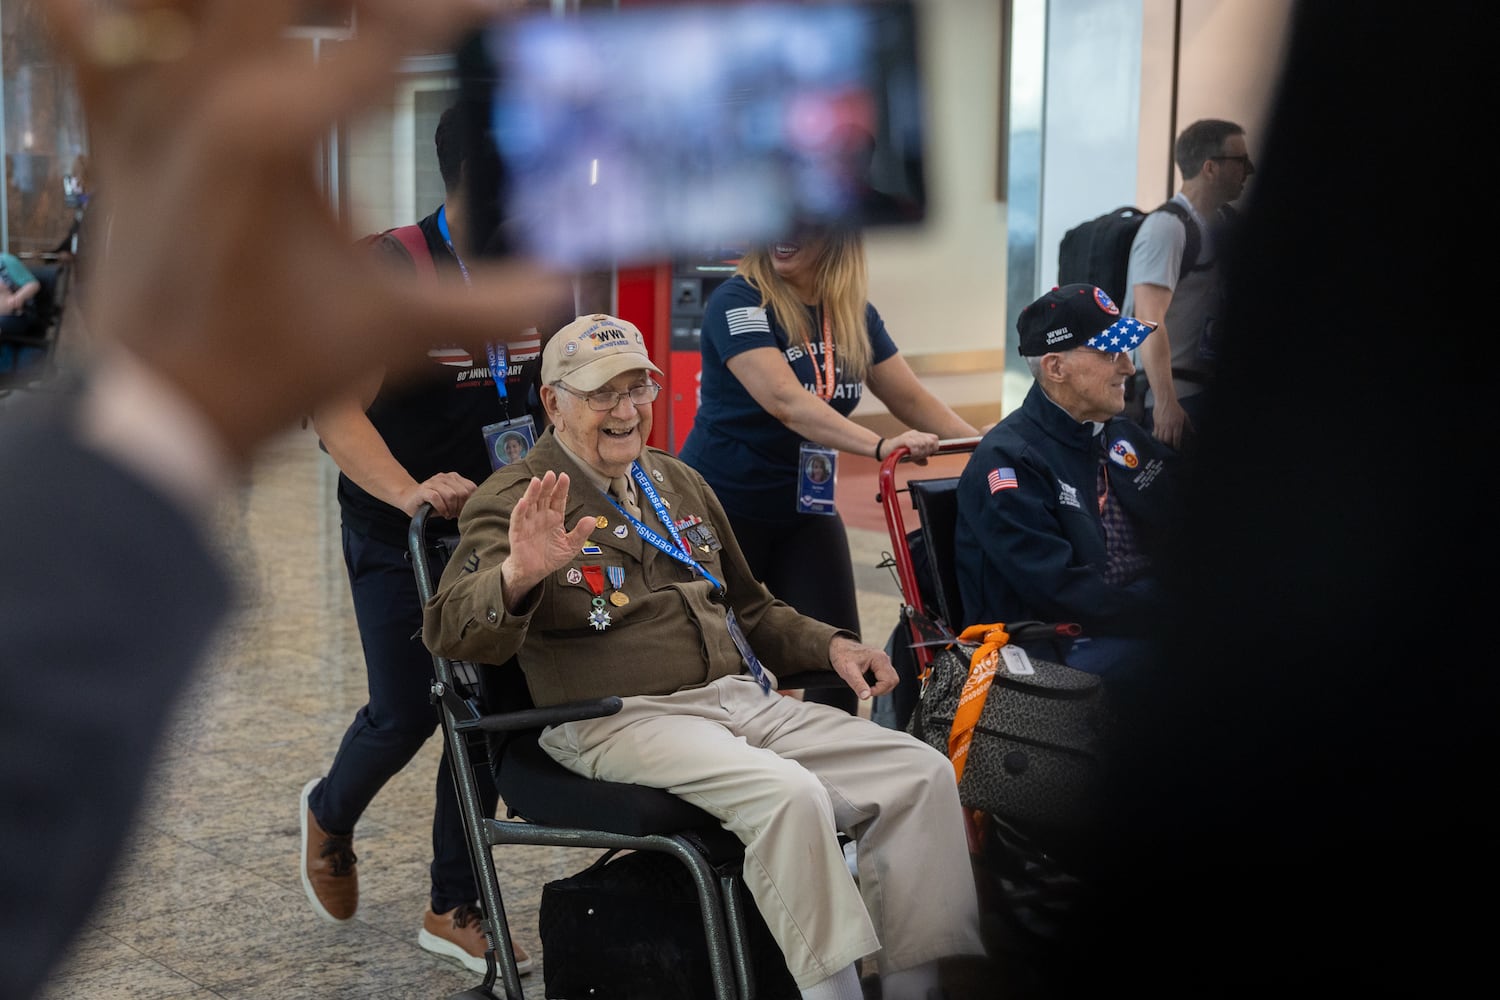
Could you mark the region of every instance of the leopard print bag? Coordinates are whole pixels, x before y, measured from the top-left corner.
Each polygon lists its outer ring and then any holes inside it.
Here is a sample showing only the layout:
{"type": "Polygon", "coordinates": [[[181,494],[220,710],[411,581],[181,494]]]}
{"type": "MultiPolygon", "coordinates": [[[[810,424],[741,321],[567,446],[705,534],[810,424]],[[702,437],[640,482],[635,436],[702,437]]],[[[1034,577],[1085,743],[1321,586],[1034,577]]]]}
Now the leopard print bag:
{"type": "MultiPolygon", "coordinates": [[[[958,789],[965,808],[981,810],[1033,834],[1081,833],[1095,799],[1099,749],[1110,722],[1105,690],[1098,676],[1049,661],[1030,659],[1031,673],[1012,673],[1003,657],[996,669],[975,728],[958,789]]],[[[977,645],[957,642],[935,657],[907,731],[947,754],[950,732],[977,645]]]]}

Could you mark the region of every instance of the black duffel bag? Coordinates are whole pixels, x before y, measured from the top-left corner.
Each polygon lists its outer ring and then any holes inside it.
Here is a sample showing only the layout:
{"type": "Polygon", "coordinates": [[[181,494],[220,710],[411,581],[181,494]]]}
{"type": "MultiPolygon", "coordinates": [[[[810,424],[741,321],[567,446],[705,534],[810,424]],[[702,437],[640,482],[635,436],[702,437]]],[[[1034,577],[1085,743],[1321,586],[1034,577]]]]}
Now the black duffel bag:
{"type": "MultiPolygon", "coordinates": [[[[538,917],[543,953],[545,995],[551,1000],[703,1000],[714,995],[711,970],[697,893],[685,865],[665,852],[639,851],[614,856],[610,851],[581,873],[544,884],[538,917]]],[[[798,1000],[800,993],[787,968],[782,953],[740,879],[733,886],[741,893],[758,999],[763,1000],[798,1000]]]]}

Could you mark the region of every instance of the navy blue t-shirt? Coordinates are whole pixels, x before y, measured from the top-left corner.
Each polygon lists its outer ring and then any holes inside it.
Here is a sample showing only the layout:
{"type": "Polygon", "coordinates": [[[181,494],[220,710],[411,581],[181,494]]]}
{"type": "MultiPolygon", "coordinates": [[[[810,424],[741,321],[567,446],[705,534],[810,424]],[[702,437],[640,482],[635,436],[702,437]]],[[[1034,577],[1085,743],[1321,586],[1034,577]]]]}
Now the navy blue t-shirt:
{"type": "MultiPolygon", "coordinates": [[[[746,350],[771,346],[783,354],[796,377],[810,393],[816,393],[814,358],[809,357],[800,336],[795,341],[769,311],[760,308],[760,294],[740,275],[715,288],[705,306],[701,338],[702,376],[699,410],[679,457],[701,473],[731,515],[770,520],[795,518],[799,449],[802,438],[762,408],[727,367],[727,360],[746,350]]],[[[862,397],[864,385],[847,377],[835,354],[835,388],[829,404],[842,415],[850,415],[862,397]]],[[[866,326],[872,349],[872,366],[898,353],[876,309],[866,304],[866,326]]],[[[822,340],[815,332],[811,347],[821,372],[822,340]]],[[[821,320],[816,307],[808,307],[813,330],[821,331],[821,320]]]]}
{"type": "MultiPolygon", "coordinates": [[[[541,343],[537,337],[513,341],[507,346],[506,401],[502,404],[486,356],[451,346],[430,348],[426,367],[397,384],[384,384],[366,414],[398,463],[419,483],[441,472],[453,471],[479,484],[492,473],[481,428],[490,423],[531,414],[539,434],[544,426],[544,413],[532,394],[539,375],[541,343]]],[[[337,491],[343,524],[356,532],[404,548],[411,517],[371,495],[340,472],[337,491]]],[[[455,283],[455,294],[463,294],[459,263],[442,236],[435,212],[418,223],[438,274],[455,283]]],[[[396,238],[385,235],[376,241],[374,249],[415,268],[408,252],[396,238]]],[[[455,521],[434,517],[427,521],[430,537],[456,532],[455,521]]]]}

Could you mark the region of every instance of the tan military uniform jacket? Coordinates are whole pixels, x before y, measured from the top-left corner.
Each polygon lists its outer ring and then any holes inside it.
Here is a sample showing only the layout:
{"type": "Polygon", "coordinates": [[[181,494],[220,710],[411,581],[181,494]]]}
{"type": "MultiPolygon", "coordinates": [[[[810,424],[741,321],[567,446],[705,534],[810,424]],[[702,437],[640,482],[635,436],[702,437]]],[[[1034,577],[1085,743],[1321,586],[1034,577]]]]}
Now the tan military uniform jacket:
{"type": "MultiPolygon", "coordinates": [[[[638,536],[626,519],[564,451],[549,428],[523,460],[496,471],[467,502],[459,519],[461,541],[424,613],[423,637],[430,650],[450,658],[501,664],[517,653],[537,706],[608,695],[665,694],[746,670],[724,621],[730,605],[760,661],[773,673],[831,668],[827,649],[838,629],[801,615],[775,598],[752,576],[717,498],[696,471],[665,452],[648,447],[638,461],[705,569],[727,589],[722,595],[708,580],[638,536]],[[566,526],[585,516],[605,517],[606,526],[595,529],[583,551],[534,590],[518,613],[507,613],[500,567],[509,553],[509,516],[531,479],[550,469],[570,474],[566,526]],[[600,567],[608,625],[598,629],[597,606],[586,567],[600,567]],[[609,566],[623,568],[623,605],[610,602],[609,566]]],[[[645,496],[638,496],[644,522],[670,543],[672,539],[645,496]]]]}

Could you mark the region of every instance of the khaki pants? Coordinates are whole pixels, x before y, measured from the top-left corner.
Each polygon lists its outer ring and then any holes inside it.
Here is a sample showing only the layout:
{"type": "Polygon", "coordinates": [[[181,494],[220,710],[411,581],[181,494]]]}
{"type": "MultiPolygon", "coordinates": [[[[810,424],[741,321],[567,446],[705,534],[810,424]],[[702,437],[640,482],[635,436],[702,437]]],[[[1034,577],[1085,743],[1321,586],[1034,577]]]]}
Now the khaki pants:
{"type": "Polygon", "coordinates": [[[745,844],[744,880],[802,989],[875,952],[882,975],[950,956],[983,954],[976,895],[952,766],[944,756],[911,736],[828,707],[762,691],[748,676],[738,675],[671,695],[627,697],[618,715],[551,727],[539,742],[561,765],[583,776],[662,787],[714,815],[745,844]],[[859,885],[850,877],[835,831],[847,833],[858,841],[859,885]]]}

